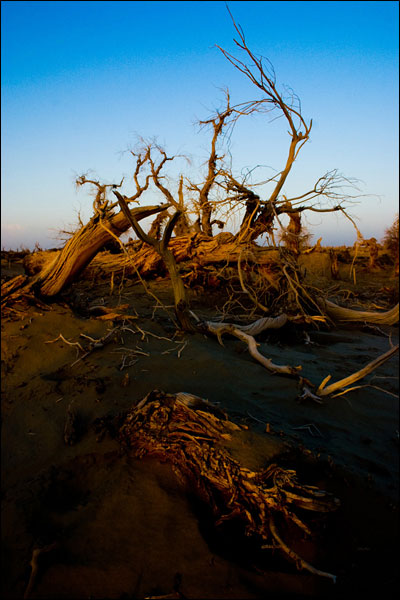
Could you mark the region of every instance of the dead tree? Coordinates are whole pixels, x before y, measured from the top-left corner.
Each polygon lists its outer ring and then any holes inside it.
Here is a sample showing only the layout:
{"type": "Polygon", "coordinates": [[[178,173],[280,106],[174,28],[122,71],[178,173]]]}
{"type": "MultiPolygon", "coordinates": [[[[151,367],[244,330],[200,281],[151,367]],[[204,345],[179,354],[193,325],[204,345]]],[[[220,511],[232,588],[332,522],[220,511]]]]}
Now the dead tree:
{"type": "MultiPolygon", "coordinates": [[[[131,152],[137,160],[133,178],[137,191],[131,196],[123,195],[125,204],[136,202],[151,185],[163,195],[168,205],[134,210],[130,219],[126,210],[122,209],[119,201],[112,203],[107,199],[107,192],[110,188],[115,191],[123,184],[103,184],[84,175],[77,180],[78,185],[90,184],[95,190],[94,215],[88,224],[80,229],[54,258],[51,264],[47,264],[37,276],[37,288],[44,297],[55,296],[86,267],[107,240],[118,237],[141,218],[150,214],[158,214],[147,238],[148,247],[155,251],[157,261],[161,255],[171,275],[171,281],[175,277],[168,246],[173,229],[176,237],[192,240],[197,235],[212,238],[212,224],[224,227],[220,212],[243,211],[239,231],[224,244],[218,244],[218,255],[243,257],[245,245],[249,261],[261,262],[255,240],[265,232],[273,239],[274,224],[281,214],[287,214],[290,220],[289,229],[295,241],[301,230],[301,213],[306,210],[318,212],[344,211],[342,202],[352,196],[344,195],[343,186],[355,183],[343,177],[335,170],[320,177],[311,190],[292,198],[282,196],[283,187],[303,145],[308,141],[312,124],[303,118],[299,99],[291,92],[288,96],[278,90],[275,74],[271,64],[253,53],[247,46],[242,30],[233,21],[239,40],[234,42],[249,62],[249,65],[221,48],[224,55],[261,93],[261,99],[232,105],[227,92],[225,107],[210,118],[199,123],[212,127],[212,138],[204,182],[193,184],[181,173],[176,192],[172,192],[165,182],[164,167],[176,157],[167,155],[165,150],[156,144],[146,143],[140,152],[131,152]],[[219,143],[228,129],[232,130],[238,120],[250,115],[267,113],[275,110],[276,117],[283,116],[289,128],[290,141],[286,163],[278,173],[266,181],[251,185],[246,177],[235,176],[225,160],[219,143]],[[166,207],[171,207],[175,213],[166,226],[166,207]],[[195,211],[198,222],[192,222],[190,216],[195,211]],[[273,186],[268,195],[263,191],[265,186],[273,186]],[[323,199],[332,203],[328,208],[322,205],[323,199]],[[122,210],[119,214],[113,212],[118,205],[122,210]],[[147,172],[143,182],[143,172],[147,172]]],[[[290,281],[290,270],[286,261],[281,269],[299,301],[300,280],[290,281]]],[[[186,249],[191,252],[190,260],[196,259],[200,266],[204,258],[195,255],[196,246],[190,243],[186,249]]],[[[178,305],[183,296],[181,284],[177,284],[178,305]]],[[[292,250],[298,254],[298,244],[293,242],[292,250]]],[[[141,232],[139,238],[146,239],[141,232]]],[[[241,261],[236,257],[239,268],[241,261]]]]}
{"type": "Polygon", "coordinates": [[[127,207],[129,203],[137,202],[142,195],[148,188],[152,179],[157,185],[159,181],[158,176],[167,158],[164,152],[163,159],[156,168],[151,156],[151,147],[147,145],[142,152],[132,154],[136,159],[136,164],[133,176],[136,190],[132,196],[125,197],[126,209],[115,215],[114,210],[119,205],[118,201],[113,203],[105,197],[107,188],[114,190],[122,186],[123,178],[119,184],[101,184],[98,180],[88,179],[84,174],[75,181],[78,186],[89,184],[95,189],[95,199],[93,204],[94,214],[89,223],[76,232],[66,244],[60,253],[56,255],[52,263],[39,273],[35,285],[41,296],[48,297],[55,296],[67,285],[73,281],[90,262],[104,244],[111,240],[119,237],[131,227],[131,216],[137,221],[152,215],[161,213],[174,203],[172,195],[167,195],[168,203],[160,206],[141,207],[131,210],[127,207]],[[139,178],[142,169],[149,164],[151,165],[151,172],[147,174],[142,183],[139,178]]]}
{"type": "MultiPolygon", "coordinates": [[[[80,273],[87,267],[103,246],[129,229],[132,225],[123,213],[118,213],[117,215],[111,214],[99,221],[98,216],[93,217],[87,224],[77,231],[60,251],[31,253],[24,262],[24,266],[28,275],[21,275],[11,280],[8,285],[2,286],[2,306],[10,305],[19,299],[30,296],[34,292],[36,296],[35,303],[39,303],[39,298],[48,299],[56,296],[79,277],[80,273]]],[[[137,221],[167,209],[169,205],[134,208],[130,211],[137,221]]],[[[32,295],[31,300],[35,300],[32,295]]]]}
{"type": "Polygon", "coordinates": [[[273,224],[280,214],[287,213],[295,230],[300,222],[300,213],[306,210],[321,212],[343,211],[343,201],[356,197],[346,192],[346,187],[355,188],[355,180],[344,177],[335,169],[324,174],[309,191],[288,199],[280,195],[301,149],[309,139],[313,120],[307,122],[302,115],[300,99],[291,91],[283,93],[278,90],[275,73],[272,65],[268,60],[254,54],[248,47],[242,29],[235,22],[231,14],[234,27],[238,35],[238,39],[233,40],[245,57],[243,61],[222,48],[217,46],[232,65],[247,77],[262,95],[261,99],[238,104],[231,107],[233,122],[242,116],[275,112],[275,118],[284,117],[289,129],[290,141],[286,162],[276,175],[262,182],[251,185],[244,180],[240,181],[229,169],[224,169],[224,184],[228,202],[234,201],[243,206],[244,214],[237,237],[240,242],[250,242],[256,240],[261,234],[266,233],[273,239],[273,224]],[[255,186],[272,186],[272,190],[267,196],[255,190],[255,186]],[[330,206],[321,205],[322,200],[330,202],[330,206]]]}
{"type": "MultiPolygon", "coordinates": [[[[51,261],[47,262],[35,276],[22,282],[20,287],[27,291],[33,288],[40,297],[47,298],[56,296],[67,286],[76,279],[104,245],[116,238],[118,238],[132,226],[127,214],[132,212],[136,221],[164,211],[171,205],[167,204],[159,206],[139,207],[123,212],[115,213],[114,209],[118,206],[118,202],[111,203],[106,197],[107,188],[115,189],[122,186],[123,180],[118,184],[101,184],[98,180],[89,179],[83,174],[75,183],[79,186],[88,184],[95,188],[95,198],[93,203],[94,215],[87,224],[78,229],[67,242],[62,250],[54,254],[51,261]]],[[[136,155],[136,166],[133,178],[136,186],[136,191],[132,196],[126,199],[127,204],[138,201],[139,197],[146,191],[149,185],[151,176],[149,173],[142,184],[139,180],[139,172],[149,159],[148,151],[136,155]]],[[[33,272],[36,268],[32,263],[30,267],[33,272]]]]}
{"type": "Polygon", "coordinates": [[[211,125],[213,129],[210,152],[207,164],[207,174],[204,182],[200,185],[190,184],[189,190],[194,191],[198,194],[198,199],[194,202],[199,216],[197,223],[197,230],[208,236],[212,237],[212,227],[213,223],[217,224],[221,229],[225,223],[217,219],[211,221],[213,209],[209,196],[211,191],[221,172],[218,162],[222,161],[224,157],[217,154],[217,142],[232,113],[234,112],[230,105],[230,98],[228,91],[226,94],[226,108],[208,120],[200,121],[200,125],[204,126],[211,125]]]}
{"type": "Polygon", "coordinates": [[[168,188],[162,184],[160,173],[167,161],[172,161],[176,157],[168,157],[164,149],[157,145],[148,144],[146,148],[146,154],[151,170],[151,177],[154,184],[161,192],[171,206],[175,208],[178,213],[177,221],[175,224],[177,235],[184,235],[190,232],[191,228],[186,213],[183,196],[183,177],[180,178],[178,193],[178,201],[168,188]],[[152,154],[156,149],[162,157],[160,161],[157,165],[152,154]]]}
{"type": "Polygon", "coordinates": [[[196,331],[190,320],[188,312],[188,306],[185,289],[181,278],[179,274],[175,259],[171,251],[168,247],[168,244],[175,226],[181,215],[180,211],[175,212],[168,222],[161,240],[156,239],[145,233],[135,218],[129,210],[126,199],[118,191],[114,190],[114,193],[118,199],[119,204],[123,213],[129,221],[135,232],[142,241],[152,246],[161,257],[167,267],[171,280],[171,284],[173,289],[175,302],[175,311],[179,324],[183,330],[190,332],[196,331]]]}
{"type": "MultiPolygon", "coordinates": [[[[106,243],[112,241],[114,237],[118,238],[131,227],[131,223],[123,213],[105,213],[103,217],[96,215],[67,242],[61,252],[57,253],[54,259],[48,267],[39,273],[35,282],[35,287],[42,297],[52,297],[57,295],[68,285],[75,280],[106,243]]],[[[132,209],[131,213],[139,220],[166,210],[169,205],[142,207],[132,209]]]]}

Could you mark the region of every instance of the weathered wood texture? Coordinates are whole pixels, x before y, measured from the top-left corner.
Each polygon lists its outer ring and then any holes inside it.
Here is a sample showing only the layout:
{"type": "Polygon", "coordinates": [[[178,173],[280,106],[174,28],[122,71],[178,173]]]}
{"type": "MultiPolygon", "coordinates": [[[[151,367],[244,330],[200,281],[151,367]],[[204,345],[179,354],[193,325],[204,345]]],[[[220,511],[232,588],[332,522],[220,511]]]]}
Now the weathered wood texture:
{"type": "Polygon", "coordinates": [[[313,534],[305,520],[309,513],[328,513],[336,510],[341,503],[331,494],[321,489],[299,483],[295,470],[285,470],[271,460],[262,471],[252,471],[232,457],[224,445],[240,432],[240,427],[228,419],[226,414],[209,402],[185,392],[170,394],[154,390],[125,414],[118,433],[118,440],[128,452],[141,459],[149,457],[170,463],[179,481],[183,482],[196,496],[210,508],[216,527],[229,520],[241,524],[246,534],[263,547],[278,549],[289,559],[295,562],[299,568],[334,581],[335,575],[316,568],[301,557],[284,542],[279,527],[286,533],[288,524],[304,536],[313,534]]]}
{"type": "MultiPolygon", "coordinates": [[[[36,285],[42,296],[47,297],[55,296],[64,288],[79,276],[79,275],[92,260],[103,246],[112,240],[115,236],[119,238],[131,226],[124,213],[120,212],[115,215],[107,215],[102,218],[98,215],[95,216],[72,237],[60,251],[49,253],[35,253],[24,258],[24,266],[28,274],[38,273],[36,285]]],[[[167,209],[167,205],[136,208],[132,210],[137,221],[167,209]]]]}
{"type": "MultiPolygon", "coordinates": [[[[224,233],[211,238],[200,234],[195,234],[171,238],[168,247],[172,252],[178,264],[193,268],[220,263],[227,265],[237,263],[241,254],[241,264],[249,263],[267,267],[279,263],[279,251],[255,245],[238,245],[231,234],[224,233]]],[[[106,252],[100,252],[92,260],[85,275],[90,276],[97,274],[116,274],[134,275],[139,272],[141,276],[147,276],[157,273],[162,274],[165,270],[162,258],[151,246],[142,242],[135,242],[127,248],[127,254],[113,254],[106,252]]],[[[24,260],[24,266],[27,273],[31,275],[39,272],[57,258],[57,252],[38,252],[27,256],[24,260]]],[[[318,253],[318,261],[314,255],[301,255],[298,260],[299,265],[307,269],[317,269],[320,275],[330,275],[330,258],[328,253],[318,253]]]]}

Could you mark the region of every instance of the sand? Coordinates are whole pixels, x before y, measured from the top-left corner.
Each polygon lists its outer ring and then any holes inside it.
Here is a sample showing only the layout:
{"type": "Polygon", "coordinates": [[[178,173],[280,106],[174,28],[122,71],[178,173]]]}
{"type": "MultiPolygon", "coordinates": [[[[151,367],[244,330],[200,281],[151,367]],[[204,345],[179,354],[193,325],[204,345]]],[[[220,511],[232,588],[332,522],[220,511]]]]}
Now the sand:
{"type": "MultiPolygon", "coordinates": [[[[2,598],[22,598],[30,576],[30,564],[33,548],[56,542],[57,546],[41,557],[40,570],[29,598],[141,598],[166,595],[184,598],[323,598],[366,597],[376,592],[383,598],[391,598],[397,589],[398,421],[398,355],[360,383],[371,383],[339,398],[327,398],[323,404],[298,400],[299,390],[295,379],[271,374],[251,358],[242,342],[226,337],[222,348],[216,340],[199,334],[175,334],[171,309],[155,308],[156,302],[138,283],[126,281],[119,295],[118,284],[110,296],[110,284],[83,280],[74,284],[68,294],[75,308],[61,302],[54,303],[48,312],[33,306],[24,320],[6,320],[2,324],[2,598]],[[187,391],[219,404],[235,422],[244,426],[228,446],[233,456],[252,469],[263,468],[272,461],[297,471],[301,482],[316,485],[335,494],[342,501],[338,512],[313,516],[316,534],[312,540],[293,537],[294,547],[315,566],[338,575],[336,584],[300,570],[273,550],[255,554],[253,546],[231,528],[216,531],[206,511],[176,479],[170,466],[151,459],[137,460],[125,455],[111,435],[99,435],[92,425],[95,419],[124,412],[155,388],[168,392],[187,391]],[[106,306],[129,305],[125,313],[137,316],[119,338],[76,362],[83,353],[60,340],[47,344],[61,334],[69,341],[84,343],[81,333],[99,339],[114,325],[79,311],[79,307],[104,302],[106,306]],[[65,444],[64,429],[68,406],[79,415],[75,444],[65,444]]],[[[398,343],[398,326],[377,328],[354,324],[333,330],[307,328],[309,340],[301,328],[292,326],[261,336],[259,350],[278,364],[303,365],[303,375],[317,385],[330,373],[333,381],[348,375],[398,343]]],[[[213,318],[217,313],[213,296],[199,292],[192,297],[192,307],[201,318],[213,318]]],[[[149,287],[165,305],[173,304],[167,281],[155,281],[149,287]]],[[[6,266],[5,275],[19,272],[19,264],[6,266]]],[[[388,283],[381,273],[373,279],[376,286],[388,283]]],[[[354,289],[347,281],[341,287],[354,289]]]]}

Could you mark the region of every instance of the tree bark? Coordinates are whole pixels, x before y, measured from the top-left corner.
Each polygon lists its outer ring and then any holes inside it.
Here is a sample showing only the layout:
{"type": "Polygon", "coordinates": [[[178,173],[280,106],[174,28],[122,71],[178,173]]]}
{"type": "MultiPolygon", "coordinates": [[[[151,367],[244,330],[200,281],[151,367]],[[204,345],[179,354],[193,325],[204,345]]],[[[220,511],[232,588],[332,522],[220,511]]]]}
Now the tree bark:
{"type": "MultiPolygon", "coordinates": [[[[241,262],[256,265],[262,268],[279,264],[279,250],[264,248],[255,244],[238,244],[232,234],[222,233],[211,238],[200,234],[189,235],[171,238],[168,244],[168,249],[173,253],[176,263],[181,264],[185,269],[194,268],[220,263],[236,265],[240,256],[241,262]]],[[[165,273],[163,260],[158,252],[152,246],[142,242],[136,242],[131,246],[127,247],[128,255],[122,254],[111,254],[107,252],[99,252],[88,266],[87,276],[118,274],[134,275],[138,273],[144,277],[165,273]]],[[[54,261],[54,254],[60,254],[47,251],[27,255],[24,260],[24,266],[27,273],[33,275],[54,261]]],[[[330,276],[330,257],[328,252],[320,253],[317,268],[323,274],[330,276]]],[[[313,270],[314,257],[300,254],[299,264],[308,269],[313,270]]]]}
{"type": "MultiPolygon", "coordinates": [[[[117,214],[106,215],[102,218],[97,214],[69,240],[61,251],[56,253],[52,260],[40,271],[35,282],[35,287],[42,297],[52,297],[56,295],[76,278],[93,259],[101,248],[115,236],[119,236],[130,228],[130,222],[121,211],[117,214]]],[[[132,212],[137,220],[145,218],[166,209],[169,205],[134,208],[132,212]]]]}

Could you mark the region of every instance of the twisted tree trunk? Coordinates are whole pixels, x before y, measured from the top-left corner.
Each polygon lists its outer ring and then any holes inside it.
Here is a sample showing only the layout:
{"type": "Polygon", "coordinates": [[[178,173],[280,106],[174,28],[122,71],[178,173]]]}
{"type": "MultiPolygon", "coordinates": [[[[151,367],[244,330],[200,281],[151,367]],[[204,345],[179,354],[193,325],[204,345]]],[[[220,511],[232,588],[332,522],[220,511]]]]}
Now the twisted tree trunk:
{"type": "MultiPolygon", "coordinates": [[[[119,238],[131,225],[126,216],[121,212],[117,214],[110,213],[103,215],[97,214],[71,237],[62,250],[50,254],[46,253],[35,253],[27,257],[24,266],[29,275],[36,273],[36,277],[25,282],[30,290],[33,286],[39,295],[46,298],[50,298],[57,295],[68,285],[73,282],[92,260],[103,246],[115,237],[119,238]]],[[[131,211],[138,221],[167,209],[170,205],[164,204],[160,206],[151,206],[135,208],[131,211]]]]}
{"type": "MultiPolygon", "coordinates": [[[[74,234],[61,251],[57,253],[51,262],[40,271],[34,283],[41,296],[51,297],[56,295],[77,277],[80,273],[91,261],[102,247],[114,237],[119,237],[130,228],[131,224],[125,214],[121,212],[117,214],[105,214],[104,216],[97,214],[84,226],[74,234]]],[[[169,205],[164,204],[160,206],[139,207],[131,210],[137,221],[167,209],[169,205]]]]}

